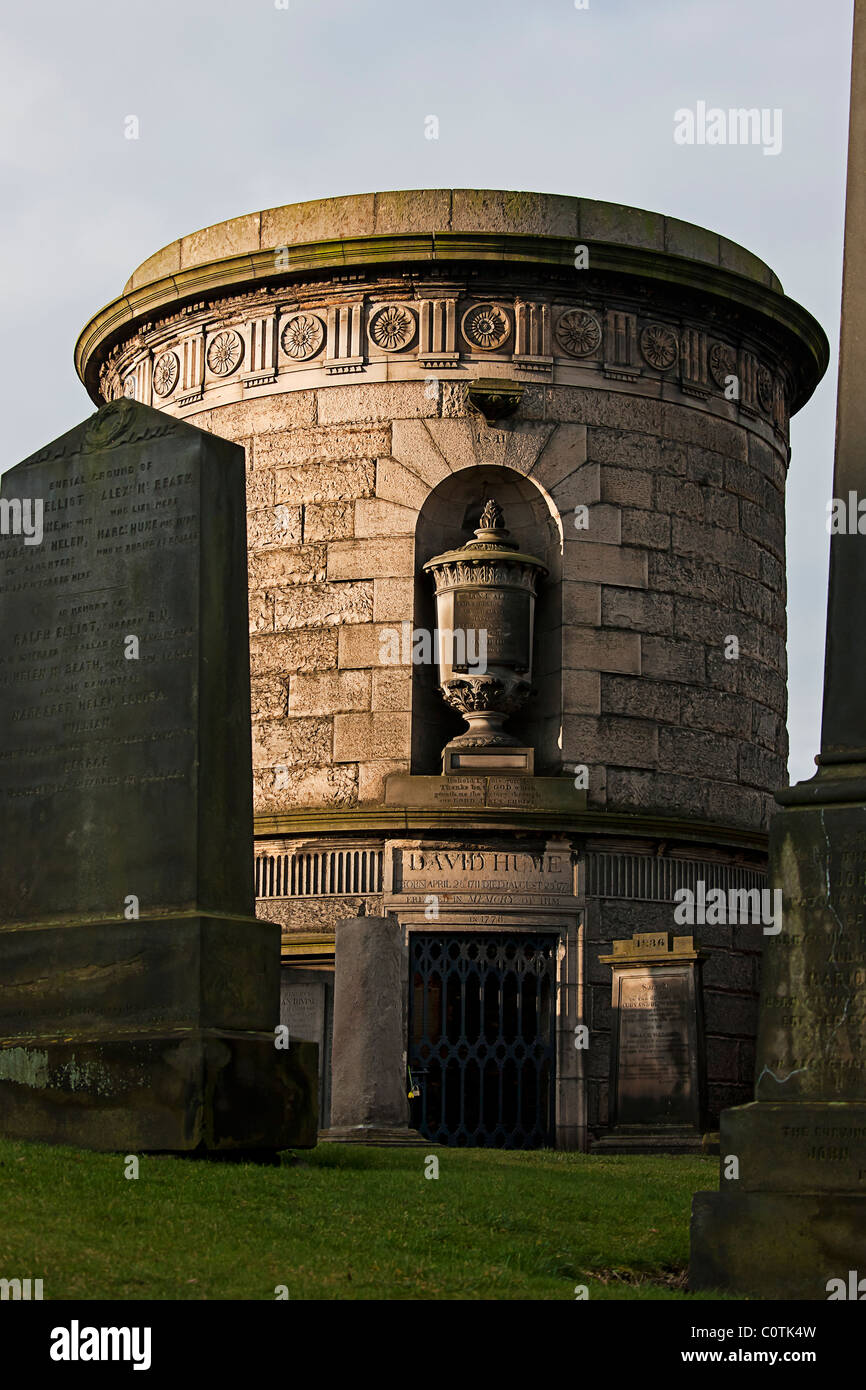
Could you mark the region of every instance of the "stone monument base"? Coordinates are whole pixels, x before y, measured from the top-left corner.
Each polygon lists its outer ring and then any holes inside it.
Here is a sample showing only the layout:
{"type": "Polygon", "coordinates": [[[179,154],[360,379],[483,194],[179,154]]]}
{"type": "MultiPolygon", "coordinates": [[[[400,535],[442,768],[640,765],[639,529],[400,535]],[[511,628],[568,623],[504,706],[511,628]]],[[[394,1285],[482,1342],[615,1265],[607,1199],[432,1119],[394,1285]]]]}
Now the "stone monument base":
{"type": "Polygon", "coordinates": [[[0,930],[0,1133],[5,1137],[121,1152],[269,1150],[315,1146],[318,1117],[317,1046],[308,1042],[277,1049],[274,1029],[279,1020],[279,926],[257,919],[192,911],[157,917],[39,926],[16,925],[0,930]]]}
{"type": "Polygon", "coordinates": [[[343,1126],[321,1131],[319,1137],[320,1142],[333,1143],[340,1143],[378,1147],[404,1146],[429,1148],[437,1146],[434,1142],[425,1138],[416,1130],[408,1128],[358,1125],[359,1126],[343,1126]]]}
{"type": "Polygon", "coordinates": [[[260,1151],[315,1146],[317,1139],[317,1046],[312,1043],[295,1043],[285,1050],[275,1049],[273,1033],[179,1030],[174,1034],[10,1043],[0,1046],[0,1130],[6,1138],[43,1142],[102,1151],[147,1152],[191,1152],[260,1151]]]}
{"type": "Polygon", "coordinates": [[[699,1154],[707,1152],[706,1136],[693,1130],[672,1130],[668,1132],[657,1130],[628,1129],[624,1128],[604,1135],[592,1142],[589,1150],[594,1154],[699,1154]]]}
{"type": "Polygon", "coordinates": [[[827,1301],[829,1280],[849,1281],[849,1271],[866,1271],[866,1195],[824,1193],[806,1194],[751,1192],[696,1193],[692,1199],[690,1291],[717,1290],[761,1299],[778,1300],[827,1301]]]}
{"type": "Polygon", "coordinates": [[[695,1193],[692,1205],[690,1287],[693,1291],[716,1289],[764,1299],[827,1300],[829,1280],[847,1280],[852,1269],[866,1276],[866,1105],[840,1102],[756,1102],[722,1112],[720,1134],[722,1191],[695,1193]],[[732,1156],[738,1160],[738,1177],[724,1178],[732,1156]]]}

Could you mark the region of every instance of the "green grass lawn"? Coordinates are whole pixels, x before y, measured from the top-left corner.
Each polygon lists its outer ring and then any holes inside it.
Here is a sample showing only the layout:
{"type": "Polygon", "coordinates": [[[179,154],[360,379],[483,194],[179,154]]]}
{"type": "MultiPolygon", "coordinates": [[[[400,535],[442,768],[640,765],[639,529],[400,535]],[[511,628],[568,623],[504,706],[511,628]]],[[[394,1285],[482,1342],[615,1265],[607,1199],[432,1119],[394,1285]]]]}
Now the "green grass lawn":
{"type": "Polygon", "coordinates": [[[0,1277],[43,1278],[45,1299],[273,1299],[276,1285],[286,1285],[291,1299],[575,1299],[575,1284],[587,1284],[590,1299],[682,1299],[684,1293],[691,1193],[718,1187],[718,1158],[589,1156],[567,1153],[429,1149],[439,1157],[439,1179],[424,1178],[426,1149],[376,1149],[324,1144],[274,1168],[143,1156],[137,1181],[124,1178],[124,1157],[0,1140],[0,1277]]]}

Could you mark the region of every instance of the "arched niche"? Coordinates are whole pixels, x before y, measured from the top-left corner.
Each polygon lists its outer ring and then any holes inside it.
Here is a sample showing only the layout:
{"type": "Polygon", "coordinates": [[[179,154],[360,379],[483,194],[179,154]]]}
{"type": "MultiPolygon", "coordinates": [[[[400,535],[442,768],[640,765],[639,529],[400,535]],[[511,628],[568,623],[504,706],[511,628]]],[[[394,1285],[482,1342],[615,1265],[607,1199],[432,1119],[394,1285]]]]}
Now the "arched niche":
{"type": "MultiPolygon", "coordinates": [[[[421,508],[416,525],[415,540],[416,568],[413,627],[432,632],[437,624],[432,576],[423,572],[423,564],[433,556],[466,543],[478,526],[483,505],[492,496],[503,509],[505,523],[522,550],[540,557],[549,572],[541,584],[536,607],[533,664],[533,693],[522,713],[511,717],[506,728],[523,743],[535,748],[537,773],[555,773],[561,770],[562,674],[562,533],[560,517],[552,502],[536,483],[515,470],[499,466],[478,465],[451,474],[431,491],[421,508]]],[[[416,774],[440,773],[443,746],[466,727],[460,716],[446,705],[438,691],[438,667],[421,663],[413,667],[411,769],[416,774]]]]}

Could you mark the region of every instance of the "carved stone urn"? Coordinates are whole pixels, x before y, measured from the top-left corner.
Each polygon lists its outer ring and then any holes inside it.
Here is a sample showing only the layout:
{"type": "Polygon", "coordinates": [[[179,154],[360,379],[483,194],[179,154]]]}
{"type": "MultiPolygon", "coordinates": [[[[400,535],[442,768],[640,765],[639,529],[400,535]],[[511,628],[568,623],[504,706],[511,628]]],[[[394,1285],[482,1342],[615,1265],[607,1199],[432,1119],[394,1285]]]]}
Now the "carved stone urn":
{"type": "MultiPolygon", "coordinates": [[[[436,593],[440,691],[445,701],[463,716],[469,728],[449,743],[444,751],[445,771],[482,770],[478,757],[449,757],[458,750],[519,748],[520,741],[502,728],[507,718],[524,706],[530,694],[535,603],[538,581],[548,573],[540,559],[521,551],[505,525],[501,509],[492,498],[485,505],[474,538],[461,547],[434,557],[422,567],[433,576],[436,593]]],[[[529,756],[521,762],[499,759],[502,765],[532,770],[531,750],[524,750],[529,756]]]]}

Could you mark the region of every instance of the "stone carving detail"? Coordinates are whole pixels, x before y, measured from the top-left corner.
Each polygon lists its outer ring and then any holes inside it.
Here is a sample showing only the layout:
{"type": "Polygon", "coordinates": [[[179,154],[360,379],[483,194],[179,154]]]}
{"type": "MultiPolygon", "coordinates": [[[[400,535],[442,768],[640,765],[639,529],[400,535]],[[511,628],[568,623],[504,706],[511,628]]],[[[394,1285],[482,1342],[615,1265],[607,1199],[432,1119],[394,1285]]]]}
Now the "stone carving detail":
{"type": "Polygon", "coordinates": [[[153,389],[158,396],[164,397],[171,393],[177,383],[179,375],[179,361],[177,356],[172,350],[162,354],[157,360],[154,368],[153,379],[153,389]]]}
{"type": "Polygon", "coordinates": [[[758,400],[764,411],[768,413],[772,412],[774,396],[774,386],[772,374],[766,367],[759,367],[756,376],[756,385],[758,400]]]}
{"type": "Polygon", "coordinates": [[[556,340],[567,354],[578,357],[586,356],[598,349],[601,343],[602,333],[600,325],[595,316],[583,310],[576,309],[567,311],[560,316],[556,328],[556,340]]]}
{"type": "Polygon", "coordinates": [[[216,335],[209,345],[207,353],[207,363],[211,371],[217,376],[226,376],[232,373],[240,363],[243,353],[243,344],[239,335],[233,330],[224,330],[216,335]]]}
{"type": "Polygon", "coordinates": [[[666,371],[676,363],[678,353],[678,340],[676,334],[667,325],[653,324],[644,328],[640,335],[640,348],[645,359],[651,366],[660,371],[666,371]]]}
{"type": "Polygon", "coordinates": [[[318,316],[310,314],[295,314],[289,319],[282,332],[281,343],[284,353],[296,360],[306,360],[316,355],[322,347],[325,336],[324,324],[318,316]]]}
{"type": "Polygon", "coordinates": [[[167,420],[164,426],[159,420],[155,426],[147,416],[147,412],[134,405],[129,398],[121,395],[114,401],[102,407],[88,419],[80,449],[81,453],[92,452],[141,439],[160,436],[170,433],[173,427],[170,418],[162,417],[167,420]]]}
{"type": "Polygon", "coordinates": [[[710,349],[708,357],[708,364],[710,373],[717,386],[723,390],[727,384],[726,378],[737,374],[736,356],[733,350],[724,344],[715,342],[710,349]]]}
{"type": "MultiPolygon", "coordinates": [[[[535,593],[536,571],[527,571],[525,566],[518,563],[496,562],[474,563],[458,560],[444,563],[441,567],[442,574],[450,586],[479,583],[485,585],[528,589],[531,593],[535,593]]],[[[496,550],[501,548],[495,541],[481,542],[477,543],[473,542],[473,551],[496,550]]]]}
{"type": "Polygon", "coordinates": [[[473,346],[485,351],[491,351],[501,347],[508,337],[511,329],[509,318],[499,306],[489,302],[471,306],[463,315],[461,327],[465,339],[473,346]]]}
{"type": "MultiPolygon", "coordinates": [[[[441,685],[440,690],[445,702],[464,716],[473,712],[486,711],[504,716],[517,712],[522,708],[531,692],[530,682],[523,680],[509,682],[488,676],[451,678],[441,685]]],[[[506,746],[514,743],[514,738],[506,733],[485,727],[481,735],[466,733],[451,742],[456,746],[506,746]]]]}
{"type": "Polygon", "coordinates": [[[401,305],[390,305],[376,311],[372,317],[369,327],[370,338],[382,350],[392,352],[401,351],[411,342],[415,331],[415,318],[411,311],[401,305]]]}
{"type": "Polygon", "coordinates": [[[134,374],[130,374],[125,380],[123,390],[123,394],[130,399],[135,399],[136,393],[136,380],[134,374]]]}

